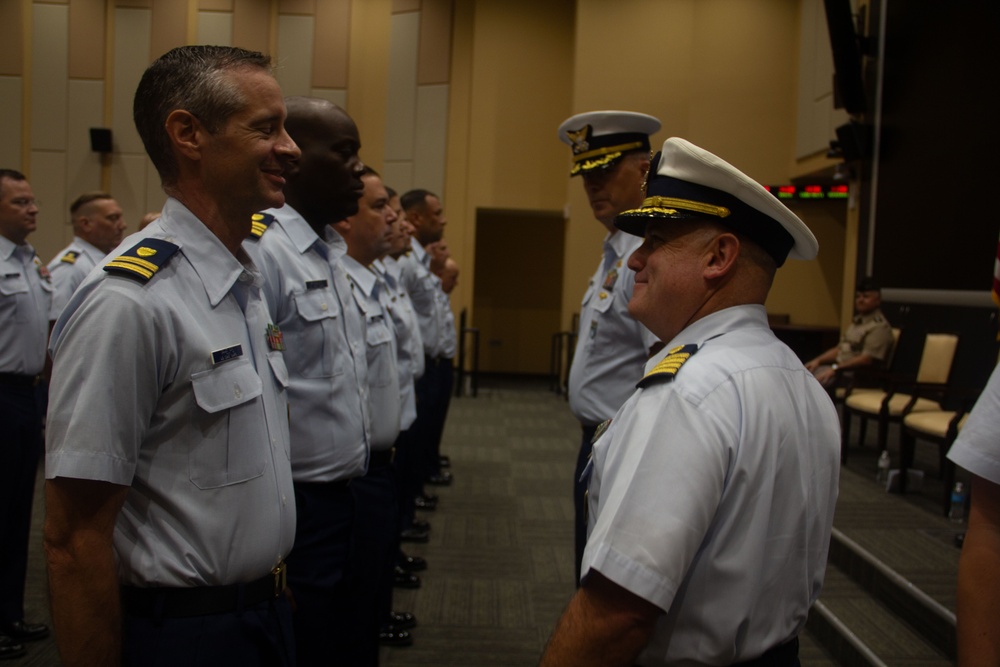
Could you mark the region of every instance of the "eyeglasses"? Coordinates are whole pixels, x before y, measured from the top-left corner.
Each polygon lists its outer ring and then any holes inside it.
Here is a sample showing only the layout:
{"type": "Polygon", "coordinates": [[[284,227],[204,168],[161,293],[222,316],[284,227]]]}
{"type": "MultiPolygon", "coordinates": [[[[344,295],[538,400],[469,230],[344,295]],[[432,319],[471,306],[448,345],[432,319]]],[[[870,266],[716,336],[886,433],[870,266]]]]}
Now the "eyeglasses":
{"type": "Polygon", "coordinates": [[[16,198],[9,201],[14,206],[21,208],[28,208],[34,205],[38,208],[39,202],[36,198],[16,198]]]}

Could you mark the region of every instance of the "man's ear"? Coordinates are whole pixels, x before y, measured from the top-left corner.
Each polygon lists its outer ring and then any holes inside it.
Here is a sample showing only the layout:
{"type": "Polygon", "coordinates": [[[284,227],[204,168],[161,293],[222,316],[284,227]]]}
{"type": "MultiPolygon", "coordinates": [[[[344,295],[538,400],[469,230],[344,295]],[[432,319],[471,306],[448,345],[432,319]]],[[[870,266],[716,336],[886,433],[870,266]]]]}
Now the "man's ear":
{"type": "Polygon", "coordinates": [[[741,250],[740,242],[735,234],[725,232],[716,236],[706,249],[706,261],[704,271],[705,280],[716,280],[726,277],[734,270],[741,250]]]}
{"type": "Polygon", "coordinates": [[[203,142],[207,133],[204,127],[195,116],[186,110],[176,109],[169,114],[165,123],[165,129],[172,143],[181,154],[192,160],[199,160],[203,142]]]}

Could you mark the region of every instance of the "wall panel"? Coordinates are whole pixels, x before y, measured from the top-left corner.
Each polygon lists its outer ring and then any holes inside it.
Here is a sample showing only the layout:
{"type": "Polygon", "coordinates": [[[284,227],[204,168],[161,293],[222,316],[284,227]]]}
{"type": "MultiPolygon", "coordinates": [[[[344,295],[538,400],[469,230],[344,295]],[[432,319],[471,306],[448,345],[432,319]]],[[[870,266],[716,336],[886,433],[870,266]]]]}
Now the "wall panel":
{"type": "Polygon", "coordinates": [[[314,33],[314,18],[306,16],[280,15],[278,19],[278,41],[275,74],[284,95],[307,95],[311,87],[312,75],[311,70],[314,33]]]}
{"type": "Polygon", "coordinates": [[[70,201],[83,192],[101,189],[101,154],[91,151],[89,131],[90,127],[103,127],[103,114],[104,86],[102,81],[82,80],[70,80],[68,90],[69,108],[73,110],[68,119],[66,152],[67,170],[66,174],[67,194],[70,201]]]}
{"type": "Polygon", "coordinates": [[[105,51],[104,46],[106,37],[105,22],[105,0],[72,0],[69,5],[69,51],[68,74],[70,78],[103,79],[105,75],[105,51]]]}
{"type": "Polygon", "coordinates": [[[389,63],[387,77],[387,84],[390,95],[386,111],[385,142],[385,159],[394,161],[413,160],[416,143],[417,69],[417,53],[420,23],[419,13],[394,14],[391,19],[391,38],[389,48],[389,63]]]}
{"type": "Polygon", "coordinates": [[[32,43],[31,79],[32,83],[31,113],[31,144],[33,150],[65,150],[66,141],[68,64],[68,35],[69,11],[67,5],[44,5],[35,3],[33,7],[33,22],[36,28],[32,43]]]}
{"type": "Polygon", "coordinates": [[[0,108],[0,167],[16,169],[23,172],[27,167],[21,164],[22,132],[22,78],[18,76],[0,76],[0,98],[4,101],[0,108]]]}
{"type": "Polygon", "coordinates": [[[265,0],[234,0],[233,19],[233,44],[240,47],[265,53],[271,53],[270,38],[270,28],[271,20],[270,3],[265,0]]]}
{"type": "Polygon", "coordinates": [[[212,45],[231,46],[233,34],[233,17],[231,13],[198,11],[197,35],[195,43],[212,45]]]}
{"type": "Polygon", "coordinates": [[[351,5],[350,0],[324,0],[316,9],[316,30],[312,66],[312,86],[322,88],[346,88],[349,64],[351,5]]]}
{"type": "Polygon", "coordinates": [[[68,203],[65,178],[66,168],[65,153],[58,151],[32,151],[30,155],[32,169],[29,178],[32,189],[39,203],[38,228],[28,239],[44,262],[48,262],[67,242],[66,223],[68,203]]]}
{"type": "Polygon", "coordinates": [[[143,73],[149,64],[150,34],[153,12],[145,9],[118,9],[115,13],[115,21],[112,108],[112,128],[116,152],[128,154],[144,154],[144,148],[132,122],[132,110],[135,91],[143,73]]]}

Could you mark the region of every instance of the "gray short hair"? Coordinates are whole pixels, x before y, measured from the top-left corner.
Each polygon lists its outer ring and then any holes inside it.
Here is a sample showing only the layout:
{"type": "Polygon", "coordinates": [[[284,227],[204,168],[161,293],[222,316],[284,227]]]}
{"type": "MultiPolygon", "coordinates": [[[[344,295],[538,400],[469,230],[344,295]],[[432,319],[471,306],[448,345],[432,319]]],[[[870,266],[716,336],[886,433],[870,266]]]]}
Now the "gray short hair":
{"type": "Polygon", "coordinates": [[[143,74],[136,91],[133,104],[133,120],[145,147],[164,184],[172,184],[178,176],[178,167],[169,138],[165,131],[166,120],[170,113],[178,109],[186,110],[198,118],[210,132],[217,132],[229,117],[243,107],[247,102],[231,80],[224,75],[231,71],[246,68],[270,71],[271,58],[263,54],[235,47],[195,45],[175,48],[158,58],[143,74]]]}

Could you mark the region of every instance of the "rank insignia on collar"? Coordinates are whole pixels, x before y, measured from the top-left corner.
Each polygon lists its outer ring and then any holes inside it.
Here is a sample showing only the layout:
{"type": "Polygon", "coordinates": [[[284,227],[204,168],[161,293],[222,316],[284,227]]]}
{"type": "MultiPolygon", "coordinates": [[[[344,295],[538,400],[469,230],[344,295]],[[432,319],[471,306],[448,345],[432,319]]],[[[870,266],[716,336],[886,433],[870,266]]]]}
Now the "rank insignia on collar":
{"type": "Polygon", "coordinates": [[[250,239],[255,240],[260,238],[268,228],[276,219],[273,215],[265,213],[256,213],[252,215],[250,239]]]}
{"type": "Polygon", "coordinates": [[[75,264],[79,256],[79,252],[75,251],[68,251],[61,257],[60,261],[66,263],[71,264],[75,264]]]}
{"type": "Polygon", "coordinates": [[[270,349],[277,351],[284,351],[286,348],[283,339],[283,335],[280,329],[277,325],[271,323],[267,325],[266,334],[267,341],[270,349]]]}
{"type": "Polygon", "coordinates": [[[643,388],[657,381],[672,381],[680,369],[687,360],[699,350],[698,344],[688,344],[672,348],[664,358],[639,381],[636,388],[643,388]]]}
{"type": "Polygon", "coordinates": [[[604,282],[601,289],[608,290],[612,290],[618,278],[619,274],[617,268],[613,268],[607,272],[604,282]]]}
{"type": "Polygon", "coordinates": [[[153,238],[147,238],[123,254],[115,258],[103,267],[104,271],[118,274],[132,278],[144,283],[149,281],[179,250],[179,246],[163,239],[153,238]]]}

